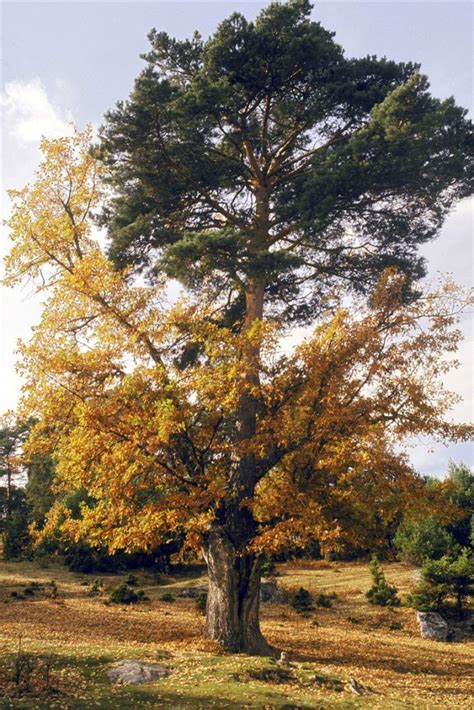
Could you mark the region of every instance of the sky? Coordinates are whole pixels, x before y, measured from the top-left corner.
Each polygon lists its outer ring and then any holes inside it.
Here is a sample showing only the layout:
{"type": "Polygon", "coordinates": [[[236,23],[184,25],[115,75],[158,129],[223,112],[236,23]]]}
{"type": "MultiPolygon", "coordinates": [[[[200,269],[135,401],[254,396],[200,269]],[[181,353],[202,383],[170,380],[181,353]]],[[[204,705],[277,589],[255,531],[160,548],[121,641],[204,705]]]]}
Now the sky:
{"type": "MultiPolygon", "coordinates": [[[[236,10],[252,20],[267,3],[257,2],[177,2],[2,2],[2,73],[0,106],[2,117],[2,209],[4,218],[8,216],[9,200],[5,190],[21,187],[32,178],[40,156],[38,145],[42,136],[55,137],[71,133],[73,123],[82,129],[88,123],[100,126],[105,112],[119,100],[127,97],[143,64],[139,54],[148,51],[147,33],[154,27],[179,38],[189,37],[196,28],[204,37],[212,33],[218,23],[236,10]]],[[[410,1],[346,2],[332,1],[314,3],[313,18],[336,33],[336,39],[344,48],[347,56],[379,55],[400,61],[417,61],[430,79],[432,93],[439,98],[454,96],[458,104],[472,110],[473,90],[473,5],[468,2],[410,1]]],[[[15,407],[19,397],[21,383],[15,371],[15,349],[18,338],[27,338],[41,311],[41,304],[27,287],[0,290],[0,414],[15,407]]],[[[429,279],[434,279],[439,272],[451,274],[457,282],[467,286],[473,282],[473,202],[463,201],[448,218],[438,239],[423,250],[429,264],[429,279]]],[[[446,377],[445,384],[465,398],[451,413],[456,422],[474,420],[473,389],[473,330],[470,315],[465,316],[462,326],[465,337],[458,354],[461,366],[446,377]]],[[[442,445],[427,439],[414,441],[409,455],[415,467],[423,474],[443,475],[450,459],[474,465],[474,452],[471,444],[442,445]]],[[[4,231],[1,244],[2,254],[8,250],[8,240],[4,231]]]]}

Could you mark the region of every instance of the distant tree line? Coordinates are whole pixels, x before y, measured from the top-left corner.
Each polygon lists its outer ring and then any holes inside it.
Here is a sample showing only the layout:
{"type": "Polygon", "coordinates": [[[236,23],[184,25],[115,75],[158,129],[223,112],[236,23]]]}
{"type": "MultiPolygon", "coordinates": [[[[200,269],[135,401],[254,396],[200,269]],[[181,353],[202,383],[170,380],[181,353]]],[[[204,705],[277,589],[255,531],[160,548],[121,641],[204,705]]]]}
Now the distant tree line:
{"type": "MultiPolygon", "coordinates": [[[[31,423],[17,422],[12,416],[2,418],[0,425],[0,533],[3,543],[3,558],[7,560],[29,559],[50,556],[56,557],[64,562],[71,570],[79,572],[110,572],[139,567],[153,567],[164,572],[169,566],[171,554],[180,548],[179,537],[164,539],[162,545],[153,550],[130,554],[121,550],[111,555],[104,547],[93,547],[85,540],[74,542],[64,540],[57,534],[50,535],[39,544],[35,542],[35,532],[43,527],[48,512],[57,498],[54,488],[55,465],[50,454],[35,454],[29,457],[22,453],[31,423]]],[[[81,505],[89,501],[86,491],[75,491],[68,494],[61,494],[62,501],[77,519],[81,516],[81,505]]]]}
{"type": "MultiPolygon", "coordinates": [[[[375,554],[382,559],[399,559],[418,566],[445,558],[455,559],[474,544],[474,473],[466,464],[449,462],[446,478],[441,479],[428,476],[420,477],[421,487],[411,509],[399,505],[399,493],[394,487],[384,501],[378,500],[372,509],[366,507],[353,511],[351,525],[368,530],[366,536],[358,535],[329,552],[325,552],[317,537],[304,548],[295,545],[289,552],[272,556],[278,561],[293,557],[322,558],[346,560],[369,557],[375,554]]],[[[182,541],[178,536],[170,534],[156,550],[130,554],[122,551],[111,554],[104,548],[93,547],[86,541],[73,542],[62,540],[59,534],[50,533],[40,544],[35,544],[35,530],[42,530],[48,512],[59,494],[74,518],[81,517],[81,504],[90,503],[86,491],[75,491],[68,494],[54,493],[54,462],[50,454],[25,456],[22,450],[27,437],[30,424],[3,417],[0,427],[0,530],[3,541],[3,557],[10,560],[45,555],[54,555],[61,558],[67,566],[76,571],[111,571],[139,566],[153,566],[163,569],[170,565],[170,556],[181,549],[182,541]]]]}

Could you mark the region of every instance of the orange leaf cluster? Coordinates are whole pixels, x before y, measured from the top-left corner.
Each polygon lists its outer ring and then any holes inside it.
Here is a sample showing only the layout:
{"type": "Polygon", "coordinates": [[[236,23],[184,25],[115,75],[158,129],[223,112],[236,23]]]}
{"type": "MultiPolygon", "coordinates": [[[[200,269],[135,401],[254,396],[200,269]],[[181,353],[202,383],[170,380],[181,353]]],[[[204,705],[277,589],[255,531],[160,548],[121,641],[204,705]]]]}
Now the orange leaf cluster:
{"type": "Polygon", "coordinates": [[[194,546],[216,517],[221,501],[232,494],[229,483],[236,460],[250,453],[256,457],[259,478],[254,497],[245,501],[260,526],[252,547],[257,550],[277,549],[318,537],[324,549],[371,536],[375,517],[389,519],[420,492],[419,482],[396,446],[405,436],[419,433],[466,439],[471,429],[446,423],[444,416],[455,398],[440,385],[458,341],[456,313],[465,298],[451,283],[408,306],[401,305],[402,278],[388,270],[373,296],[371,307],[356,313],[342,306],[289,355],[280,354],[281,329],[274,323],[260,322],[243,336],[221,326],[213,316],[216,305],[206,299],[167,305],[165,286],[141,284],[130,271],[114,271],[94,237],[90,216],[101,200],[100,168],[89,149],[90,134],[43,143],[45,158],[34,185],[14,194],[16,206],[9,224],[14,244],[6,265],[10,284],[28,276],[48,295],[42,317],[30,341],[21,345],[22,368],[26,379],[23,413],[39,421],[30,439],[30,450],[49,451],[57,463],[57,493],[85,490],[90,496],[75,519],[59,496],[42,534],[57,530],[75,539],[85,535],[91,543],[130,550],[152,548],[168,530],[182,530],[194,546]],[[243,441],[235,437],[236,411],[245,388],[259,403],[256,435],[243,441]],[[181,366],[179,355],[189,345],[197,354],[186,367],[181,366]],[[247,375],[260,351],[260,380],[247,375]]]}

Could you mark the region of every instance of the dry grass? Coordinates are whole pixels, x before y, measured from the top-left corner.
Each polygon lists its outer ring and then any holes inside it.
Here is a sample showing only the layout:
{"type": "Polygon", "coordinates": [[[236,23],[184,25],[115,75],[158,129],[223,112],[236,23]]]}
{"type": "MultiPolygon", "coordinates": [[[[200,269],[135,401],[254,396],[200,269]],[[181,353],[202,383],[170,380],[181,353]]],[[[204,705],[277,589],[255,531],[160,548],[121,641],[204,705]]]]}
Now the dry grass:
{"type": "MultiPolygon", "coordinates": [[[[2,656],[4,693],[11,690],[8,679],[20,635],[23,647],[36,661],[51,657],[53,694],[35,697],[35,690],[19,699],[0,700],[0,707],[43,708],[137,708],[141,707],[190,708],[281,708],[285,707],[324,708],[472,708],[474,643],[470,642],[446,644],[420,640],[413,610],[402,608],[391,611],[371,606],[366,602],[365,593],[371,582],[366,563],[297,562],[280,565],[280,585],[290,590],[303,586],[314,592],[336,592],[338,596],[331,609],[319,609],[309,618],[301,618],[288,605],[263,605],[262,627],[271,644],[290,655],[292,680],[279,684],[258,680],[258,673],[273,664],[272,660],[220,655],[212,643],[203,639],[204,617],[197,612],[193,599],[178,599],[172,604],[158,600],[163,591],[176,590],[179,586],[203,583],[205,579],[171,578],[159,587],[150,575],[142,574],[140,581],[151,601],[131,607],[104,605],[105,596],[89,597],[83,582],[86,576],[70,573],[58,566],[43,568],[33,563],[1,563],[0,568],[0,647],[2,656]],[[111,688],[104,671],[111,661],[126,657],[160,660],[173,670],[169,679],[134,688],[111,688]],[[47,598],[47,588],[24,601],[13,598],[11,592],[20,592],[27,582],[47,583],[54,578],[60,591],[57,599],[47,598]],[[352,695],[346,684],[352,676],[368,690],[362,697],[352,695]]],[[[413,585],[413,570],[398,564],[384,565],[388,580],[396,584],[402,595],[413,585]]],[[[107,591],[121,579],[116,576],[100,575],[107,591]]]]}

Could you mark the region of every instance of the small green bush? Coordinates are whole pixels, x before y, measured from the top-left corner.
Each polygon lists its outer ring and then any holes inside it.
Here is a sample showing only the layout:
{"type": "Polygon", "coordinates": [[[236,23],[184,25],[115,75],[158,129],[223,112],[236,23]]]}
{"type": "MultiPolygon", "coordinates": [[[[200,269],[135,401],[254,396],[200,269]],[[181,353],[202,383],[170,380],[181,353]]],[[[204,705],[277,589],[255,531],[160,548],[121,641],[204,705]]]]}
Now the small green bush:
{"type": "Polygon", "coordinates": [[[159,585],[161,585],[165,583],[165,580],[163,576],[160,572],[154,572],[152,576],[152,577],[154,584],[159,585]]]}
{"type": "Polygon", "coordinates": [[[384,573],[376,556],[373,557],[370,564],[370,569],[373,580],[373,585],[369,590],[366,595],[371,604],[382,606],[396,606],[400,605],[400,600],[398,596],[396,587],[387,583],[384,573]]]}
{"type": "Polygon", "coordinates": [[[419,611],[427,612],[432,611],[438,611],[442,609],[448,592],[447,588],[443,585],[434,585],[423,580],[416,588],[414,591],[407,595],[406,600],[407,605],[419,611]]]}
{"type": "Polygon", "coordinates": [[[198,594],[198,595],[195,599],[195,603],[197,608],[200,612],[204,613],[206,612],[207,604],[208,593],[206,592],[202,592],[198,594]]]}
{"type": "Polygon", "coordinates": [[[430,518],[420,521],[416,521],[404,524],[399,527],[393,541],[400,552],[400,556],[405,560],[413,564],[420,565],[427,559],[438,559],[447,554],[454,553],[459,547],[451,534],[441,525],[430,518]]]}
{"type": "Polygon", "coordinates": [[[160,600],[167,603],[172,603],[176,600],[175,599],[174,595],[170,592],[165,592],[160,596],[160,600]]]}
{"type": "Polygon", "coordinates": [[[316,596],[315,601],[316,606],[325,608],[329,608],[333,606],[332,605],[331,596],[327,595],[323,593],[321,593],[316,596]]]}
{"type": "Polygon", "coordinates": [[[401,630],[403,627],[402,623],[397,621],[391,621],[388,626],[389,630],[401,630]]]}
{"type": "Polygon", "coordinates": [[[130,586],[137,586],[138,584],[138,577],[134,574],[133,573],[129,573],[125,578],[124,583],[130,586]]]}
{"type": "Polygon", "coordinates": [[[275,577],[279,575],[279,573],[276,567],[275,561],[270,557],[266,557],[262,565],[261,572],[263,577],[275,577]]]}
{"type": "Polygon", "coordinates": [[[4,523],[3,536],[3,558],[8,561],[18,559],[31,559],[31,544],[28,526],[29,524],[27,510],[22,507],[13,510],[10,516],[4,523]]]}
{"type": "Polygon", "coordinates": [[[97,578],[96,578],[93,582],[91,587],[88,592],[89,596],[93,597],[95,596],[99,596],[103,588],[103,583],[101,579],[97,578]]]}
{"type": "Polygon", "coordinates": [[[465,599],[474,592],[474,561],[468,548],[464,548],[456,557],[444,556],[438,560],[426,560],[422,568],[422,581],[414,591],[407,598],[408,604],[419,611],[439,611],[447,605],[448,598],[454,598],[457,612],[462,616],[465,599]]]}
{"type": "Polygon", "coordinates": [[[297,613],[304,615],[308,615],[312,610],[313,612],[315,608],[313,602],[312,597],[309,591],[302,587],[293,595],[290,603],[297,613]]]}
{"type": "Polygon", "coordinates": [[[134,590],[125,583],[120,583],[110,591],[109,602],[120,604],[132,604],[141,602],[146,600],[147,598],[143,590],[134,590]]]}

